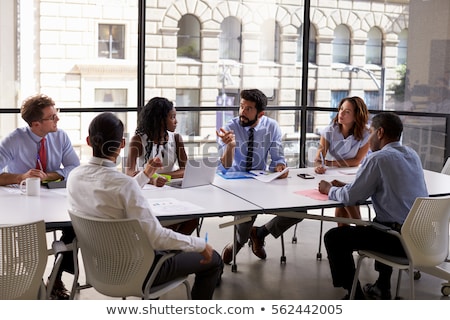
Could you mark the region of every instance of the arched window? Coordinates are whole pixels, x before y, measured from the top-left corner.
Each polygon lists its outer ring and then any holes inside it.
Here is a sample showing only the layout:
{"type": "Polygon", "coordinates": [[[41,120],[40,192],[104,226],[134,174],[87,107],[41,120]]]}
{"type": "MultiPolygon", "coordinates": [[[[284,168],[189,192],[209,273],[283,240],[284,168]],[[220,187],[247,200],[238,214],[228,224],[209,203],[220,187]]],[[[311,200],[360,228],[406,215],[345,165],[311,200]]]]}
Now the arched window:
{"type": "Polygon", "coordinates": [[[178,34],[177,57],[186,57],[196,59],[200,59],[200,23],[198,19],[193,15],[187,14],[182,17],[179,22],[178,25],[179,30],[178,34]]]}
{"type": "Polygon", "coordinates": [[[236,18],[232,17],[226,17],[221,24],[220,44],[219,51],[219,59],[229,59],[233,60],[240,61],[241,57],[241,31],[242,31],[240,22],[236,18]]]}
{"type": "Polygon", "coordinates": [[[382,34],[381,32],[378,28],[374,27],[369,30],[368,35],[368,39],[366,43],[366,63],[369,64],[382,65],[382,34]]]}
{"type": "Polygon", "coordinates": [[[332,42],[333,48],[333,63],[341,63],[350,64],[350,32],[348,28],[344,25],[340,25],[335,28],[334,34],[334,38],[332,42]]]}
{"type": "Polygon", "coordinates": [[[274,20],[268,20],[263,23],[261,28],[260,55],[260,60],[265,61],[272,61],[276,62],[279,61],[280,33],[280,29],[278,23],[274,20]]]}
{"type": "MultiPolygon", "coordinates": [[[[308,50],[309,48],[309,52],[308,59],[310,63],[316,63],[316,30],[314,26],[310,25],[309,45],[308,50]]],[[[303,51],[303,26],[300,26],[298,29],[297,51],[297,62],[301,62],[302,61],[303,51]]]]}
{"type": "Polygon", "coordinates": [[[399,40],[398,45],[397,61],[398,65],[406,64],[407,58],[407,45],[408,35],[408,31],[407,29],[403,29],[400,33],[398,39],[399,40]]]}

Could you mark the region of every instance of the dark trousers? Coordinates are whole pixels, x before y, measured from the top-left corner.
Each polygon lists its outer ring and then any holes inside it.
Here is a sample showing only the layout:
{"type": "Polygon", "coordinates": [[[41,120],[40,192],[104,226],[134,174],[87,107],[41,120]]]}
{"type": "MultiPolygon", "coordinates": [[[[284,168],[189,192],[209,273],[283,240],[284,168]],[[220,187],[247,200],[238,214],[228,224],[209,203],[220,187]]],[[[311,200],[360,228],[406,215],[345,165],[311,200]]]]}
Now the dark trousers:
{"type": "MultiPolygon", "coordinates": [[[[57,278],[61,277],[63,271],[69,272],[69,273],[73,274],[74,272],[74,264],[73,255],[72,251],[68,252],[63,253],[63,258],[60,269],[59,269],[57,278]]],[[[62,234],[61,238],[59,239],[62,241],[66,244],[71,244],[73,240],[75,237],[75,233],[72,227],[63,227],[65,228],[61,228],[62,234]]]]}
{"type": "MultiPolygon", "coordinates": [[[[405,253],[398,238],[369,226],[343,226],[331,229],[325,234],[324,239],[334,286],[350,290],[355,272],[355,265],[353,256],[353,252],[362,249],[371,250],[404,257],[405,253]]],[[[390,279],[392,272],[392,268],[378,262],[375,265],[375,270],[379,272],[378,285],[384,289],[390,289],[390,279]]]]}
{"type": "Polygon", "coordinates": [[[183,252],[178,254],[164,262],[157,276],[153,285],[158,285],[179,277],[195,274],[195,278],[191,293],[192,299],[199,300],[211,300],[219,278],[223,271],[223,262],[219,254],[215,250],[211,262],[208,264],[199,264],[203,257],[200,253],[192,252],[183,252]]]}

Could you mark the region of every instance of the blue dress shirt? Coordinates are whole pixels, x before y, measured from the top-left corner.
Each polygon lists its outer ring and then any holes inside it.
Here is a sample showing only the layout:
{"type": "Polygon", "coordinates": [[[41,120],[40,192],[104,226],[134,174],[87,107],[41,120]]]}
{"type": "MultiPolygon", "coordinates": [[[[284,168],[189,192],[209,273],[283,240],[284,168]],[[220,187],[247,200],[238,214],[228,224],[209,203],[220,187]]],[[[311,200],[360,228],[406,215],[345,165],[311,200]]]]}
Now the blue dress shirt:
{"type": "Polygon", "coordinates": [[[429,196],[425,182],[422,165],[417,153],[411,148],[406,146],[402,146],[399,142],[393,142],[386,145],[380,150],[372,153],[367,156],[359,168],[353,183],[348,184],[343,187],[331,187],[329,193],[329,199],[338,201],[348,205],[352,205],[360,203],[371,197],[372,202],[376,213],[376,219],[380,222],[404,224],[403,223],[416,198],[429,196]]]}
{"type": "MultiPolygon", "coordinates": [[[[254,135],[252,170],[265,170],[274,171],[277,164],[286,164],[282,143],[281,144],[282,136],[281,129],[276,121],[263,115],[255,128],[254,135]],[[269,154],[271,161],[268,166],[268,158],[269,154]]],[[[236,144],[232,166],[229,169],[229,171],[246,171],[246,157],[248,148],[247,147],[250,127],[244,127],[239,124],[239,117],[235,117],[228,122],[224,128],[227,131],[234,130],[236,144]]],[[[219,154],[222,156],[226,146],[221,139],[218,139],[219,147],[219,154]]]]}
{"type": "MultiPolygon", "coordinates": [[[[37,155],[39,150],[41,138],[32,132],[28,126],[22,128],[18,128],[6,137],[0,143],[0,170],[11,173],[20,174],[24,173],[31,169],[36,168],[37,155]]],[[[50,132],[45,136],[46,140],[45,144],[47,157],[47,161],[46,172],[56,172],[66,179],[70,171],[74,168],[80,165],[80,161],[72,146],[71,142],[67,134],[63,131],[58,129],[56,132],[50,132]]]]}

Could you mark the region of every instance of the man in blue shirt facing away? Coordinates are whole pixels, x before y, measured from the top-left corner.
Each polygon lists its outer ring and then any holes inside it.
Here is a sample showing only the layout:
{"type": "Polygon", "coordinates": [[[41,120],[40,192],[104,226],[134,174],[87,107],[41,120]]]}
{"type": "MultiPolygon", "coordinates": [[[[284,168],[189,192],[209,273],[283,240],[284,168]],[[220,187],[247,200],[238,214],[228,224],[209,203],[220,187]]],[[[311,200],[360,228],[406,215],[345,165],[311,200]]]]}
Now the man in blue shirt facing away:
{"type": "MultiPolygon", "coordinates": [[[[221,163],[225,170],[233,172],[243,172],[253,170],[266,170],[280,172],[286,168],[286,162],[281,141],[282,137],[281,129],[276,121],[263,115],[267,102],[267,97],[259,89],[251,89],[241,91],[239,116],[232,119],[216,133],[219,138],[219,151],[221,155],[221,163]],[[270,155],[271,164],[267,163],[270,155]]],[[[252,252],[261,259],[265,259],[264,238],[270,233],[276,238],[293,225],[301,221],[302,219],[283,217],[276,217],[261,227],[252,227],[257,215],[254,215],[251,221],[237,225],[237,253],[250,237],[252,241],[252,252]]],[[[222,256],[224,263],[231,264],[233,247],[231,242],[223,249],[222,256]]],[[[287,171],[278,178],[285,178],[289,175],[287,171]]]]}
{"type": "MultiPolygon", "coordinates": [[[[353,183],[345,185],[338,181],[329,182],[322,180],[319,184],[319,191],[324,194],[328,194],[329,199],[338,201],[348,205],[353,205],[363,202],[370,197],[376,214],[374,220],[395,230],[399,231],[416,198],[428,196],[421,162],[416,152],[412,149],[400,143],[403,126],[400,118],[392,112],[384,112],[373,117],[370,129],[369,143],[372,153],[368,155],[361,165],[353,183]]],[[[327,251],[334,286],[346,289],[350,292],[355,271],[353,252],[362,249],[384,252],[391,255],[406,256],[398,238],[369,226],[346,226],[329,230],[325,235],[324,240],[327,251]]],[[[375,283],[364,286],[364,294],[359,282],[355,298],[391,299],[390,280],[392,272],[392,268],[376,261],[375,268],[379,273],[379,278],[375,283]]]]}

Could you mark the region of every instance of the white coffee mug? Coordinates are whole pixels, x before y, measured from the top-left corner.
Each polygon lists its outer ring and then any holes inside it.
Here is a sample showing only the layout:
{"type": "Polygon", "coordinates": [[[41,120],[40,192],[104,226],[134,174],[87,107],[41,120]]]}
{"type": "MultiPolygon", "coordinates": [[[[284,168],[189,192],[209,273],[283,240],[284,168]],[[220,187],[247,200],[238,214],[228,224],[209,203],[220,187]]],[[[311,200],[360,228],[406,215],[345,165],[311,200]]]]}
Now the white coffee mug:
{"type": "Polygon", "coordinates": [[[40,194],[41,182],[40,178],[34,177],[30,177],[32,178],[27,178],[20,183],[20,188],[21,192],[29,196],[39,196],[40,194]]]}

